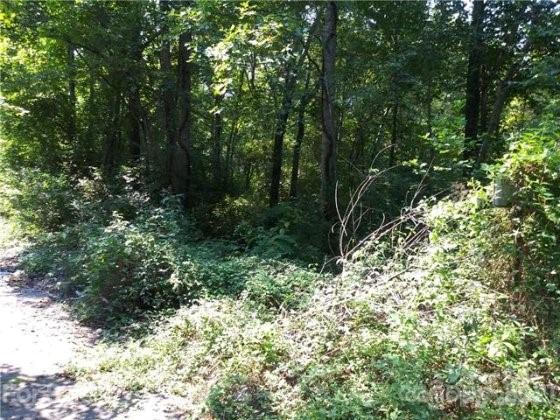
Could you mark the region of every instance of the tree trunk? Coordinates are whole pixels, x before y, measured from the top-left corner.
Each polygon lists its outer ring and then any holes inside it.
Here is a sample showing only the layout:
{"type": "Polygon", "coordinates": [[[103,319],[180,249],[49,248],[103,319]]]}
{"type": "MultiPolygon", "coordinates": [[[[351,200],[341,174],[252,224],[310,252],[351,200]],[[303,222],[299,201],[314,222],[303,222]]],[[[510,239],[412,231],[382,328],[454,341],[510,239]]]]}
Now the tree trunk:
{"type": "Polygon", "coordinates": [[[398,125],[399,101],[398,96],[393,106],[392,113],[391,140],[389,155],[389,167],[394,166],[396,161],[396,151],[398,139],[398,125]]]}
{"type": "Polygon", "coordinates": [[[321,205],[324,216],[329,220],[333,220],[336,215],[335,190],[336,190],[336,142],[335,111],[334,107],[335,95],[335,71],[336,49],[337,3],[334,1],[328,1],[325,6],[325,16],[322,41],[323,64],[322,69],[322,139],[321,162],[321,205]]]}
{"type": "Polygon", "coordinates": [[[498,135],[500,121],[503,110],[508,97],[510,85],[510,80],[504,80],[500,82],[498,87],[492,113],[488,125],[488,136],[494,137],[498,135]]]}
{"type": "Polygon", "coordinates": [[[297,128],[292,159],[292,166],[290,182],[290,188],[289,197],[293,199],[297,198],[298,192],[299,167],[301,152],[301,147],[303,142],[305,131],[305,114],[307,106],[312,98],[313,93],[308,91],[310,79],[310,74],[308,73],[306,78],[306,82],[303,95],[300,102],[298,110],[297,123],[296,121],[297,128]]]}
{"type": "Polygon", "coordinates": [[[68,126],[68,139],[72,148],[76,147],[77,134],[76,113],[77,100],[76,93],[76,75],[75,52],[75,48],[73,44],[69,44],[67,48],[68,70],[68,101],[69,105],[68,126]]]}
{"type": "MultiPolygon", "coordinates": [[[[80,170],[84,170],[91,162],[95,162],[94,166],[101,165],[101,162],[96,161],[94,151],[94,147],[97,130],[97,126],[92,118],[88,118],[83,138],[75,152],[75,157],[74,161],[78,163],[80,170]]],[[[89,74],[88,89],[88,96],[84,106],[84,113],[91,115],[97,110],[96,103],[97,94],[94,77],[89,74]]]]}
{"type": "Polygon", "coordinates": [[[251,161],[247,162],[244,169],[245,175],[244,191],[246,191],[246,192],[250,190],[252,176],[253,174],[253,163],[254,162],[251,161]]]}
{"type": "Polygon", "coordinates": [[[497,139],[499,131],[499,126],[504,107],[505,107],[507,99],[509,95],[510,86],[510,82],[509,78],[513,76],[516,70],[512,68],[507,74],[505,79],[500,81],[496,93],[496,95],[486,134],[480,148],[478,156],[478,163],[481,163],[485,161],[491,148],[491,144],[497,139]]]}
{"type": "MultiPolygon", "coordinates": [[[[226,191],[232,191],[233,187],[233,161],[234,147],[239,127],[240,114],[241,95],[238,94],[233,105],[233,114],[230,125],[229,132],[227,136],[227,141],[225,147],[225,155],[223,172],[222,176],[223,184],[223,189],[226,191]]],[[[246,81],[250,81],[246,78],[246,74],[244,70],[239,71],[239,84],[238,91],[242,93],[246,81]]]]}
{"type": "Polygon", "coordinates": [[[487,72],[486,66],[481,66],[480,96],[480,106],[479,125],[478,129],[480,133],[486,133],[488,125],[488,100],[490,87],[488,71],[487,72]]]}
{"type": "Polygon", "coordinates": [[[298,192],[299,165],[301,153],[301,148],[304,136],[305,128],[304,122],[305,116],[305,108],[302,106],[298,112],[297,129],[292,159],[292,169],[291,173],[290,186],[289,197],[293,199],[297,198],[298,192]]]}
{"type": "Polygon", "coordinates": [[[137,86],[133,86],[129,95],[128,102],[128,114],[130,130],[129,141],[129,149],[130,157],[133,162],[139,162],[141,151],[141,134],[142,114],[139,90],[137,86]]]}
{"type": "Polygon", "coordinates": [[[173,152],[173,168],[172,185],[173,189],[176,194],[182,194],[185,207],[192,207],[191,186],[192,163],[191,152],[192,114],[191,88],[192,82],[192,66],[189,61],[190,55],[189,49],[192,42],[192,36],[190,32],[184,32],[179,36],[178,49],[178,84],[179,98],[178,105],[179,111],[178,132],[177,143],[173,152]]]}
{"type": "MultiPolygon", "coordinates": [[[[176,102],[175,90],[176,84],[172,73],[171,50],[169,41],[167,38],[168,28],[165,22],[162,26],[162,41],[160,53],[160,69],[162,73],[162,92],[163,114],[166,143],[166,165],[167,185],[172,186],[173,170],[173,153],[175,148],[176,142],[175,106],[176,102]]],[[[162,13],[166,14],[170,9],[168,1],[161,0],[160,5],[162,13]]]]}
{"type": "Polygon", "coordinates": [[[463,159],[468,160],[476,158],[479,117],[480,113],[480,80],[482,60],[482,35],[485,3],[484,0],[474,0],[473,11],[471,25],[471,38],[466,81],[465,127],[464,132],[465,141],[463,159]]]}
{"type": "Polygon", "coordinates": [[[121,91],[116,91],[111,99],[111,107],[110,111],[111,119],[106,138],[104,160],[104,168],[106,173],[110,175],[113,174],[115,167],[115,157],[117,145],[119,144],[120,138],[120,122],[121,100],[121,91]]]}
{"type": "MultiPolygon", "coordinates": [[[[68,42],[67,49],[67,67],[68,85],[67,89],[68,103],[67,130],[68,141],[72,150],[74,150],[74,155],[71,157],[74,163],[76,163],[78,156],[75,155],[75,151],[78,149],[77,140],[77,107],[76,84],[76,63],[75,56],[76,50],[75,46],[72,42],[68,42]]],[[[70,11],[73,12],[75,7],[74,0],[69,0],[70,11]]]]}
{"type": "Polygon", "coordinates": [[[288,119],[292,106],[292,101],[296,84],[296,77],[304,63],[317,23],[316,19],[311,26],[309,35],[304,45],[300,55],[297,61],[293,66],[288,63],[285,68],[285,83],[281,107],[277,116],[274,138],[274,142],[271,166],[272,166],[270,182],[269,201],[270,208],[277,205],[279,201],[279,196],[282,171],[283,149],[284,138],[288,119]]]}
{"type": "Polygon", "coordinates": [[[239,115],[237,115],[232,122],[229,133],[228,140],[226,147],[226,153],[224,173],[225,179],[224,186],[227,191],[231,191],[233,188],[233,163],[234,147],[238,131],[238,127],[239,115]]]}
{"type": "Polygon", "coordinates": [[[142,127],[145,122],[142,107],[140,95],[140,88],[142,83],[143,55],[143,51],[141,35],[142,30],[140,16],[137,15],[138,20],[135,25],[131,29],[131,36],[129,44],[129,50],[132,73],[130,77],[128,96],[128,113],[130,133],[129,134],[129,153],[132,162],[139,162],[141,155],[141,147],[142,127]]]}
{"type": "Polygon", "coordinates": [[[215,111],[212,118],[212,168],[214,188],[217,190],[221,188],[223,180],[222,165],[222,139],[223,123],[222,114],[220,109],[221,103],[223,99],[223,95],[214,95],[214,99],[215,111]]]}
{"type": "Polygon", "coordinates": [[[433,103],[434,97],[432,89],[430,84],[429,94],[426,105],[427,109],[426,111],[427,115],[427,133],[429,141],[426,148],[423,160],[425,162],[429,162],[433,163],[437,156],[437,152],[434,146],[434,140],[433,117],[433,103]]]}
{"type": "Polygon", "coordinates": [[[354,142],[350,157],[350,163],[351,167],[355,167],[360,166],[360,163],[362,160],[365,148],[366,139],[365,130],[365,124],[358,123],[355,130],[355,142],[354,142]]]}
{"type": "Polygon", "coordinates": [[[384,111],[378,124],[378,129],[371,147],[370,159],[368,165],[365,169],[371,169],[375,163],[380,153],[380,148],[384,146],[384,129],[386,125],[386,119],[393,106],[387,106],[389,107],[384,107],[384,111]]]}
{"type": "Polygon", "coordinates": [[[270,207],[273,207],[279,203],[279,192],[280,188],[284,137],[292,102],[292,97],[295,80],[290,73],[290,69],[286,68],[286,80],[284,88],[284,93],[280,110],[277,116],[272,157],[272,165],[269,198],[269,203],[270,207]]]}

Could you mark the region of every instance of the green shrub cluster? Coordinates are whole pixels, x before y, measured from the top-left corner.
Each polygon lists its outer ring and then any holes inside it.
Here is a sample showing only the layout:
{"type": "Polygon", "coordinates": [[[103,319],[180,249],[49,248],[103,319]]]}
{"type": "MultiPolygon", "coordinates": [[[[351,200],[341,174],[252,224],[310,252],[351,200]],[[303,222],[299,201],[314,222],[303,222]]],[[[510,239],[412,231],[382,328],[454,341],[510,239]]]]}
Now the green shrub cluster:
{"type": "Polygon", "coordinates": [[[136,319],[154,311],[178,307],[205,296],[239,295],[245,290],[244,296],[262,310],[294,308],[302,303],[321,277],[296,263],[279,260],[285,254],[278,254],[271,243],[268,251],[261,246],[260,252],[247,254],[237,243],[221,240],[204,241],[176,199],[167,196],[156,206],[148,195],[135,186],[136,178],[126,171],[111,190],[107,189],[100,175],[94,171],[90,177],[74,180],[34,172],[21,174],[21,180],[13,182],[14,192],[7,194],[7,207],[19,223],[24,223],[27,233],[35,235],[35,242],[24,257],[24,264],[30,272],[46,274],[59,279],[59,284],[68,296],[76,297],[76,307],[81,317],[88,320],[103,323],[136,319]],[[31,176],[32,180],[25,182],[25,176],[31,176]]]}
{"type": "Polygon", "coordinates": [[[244,296],[262,309],[292,308],[301,304],[320,279],[317,274],[289,263],[265,260],[231,251],[231,243],[207,242],[184,239],[188,232],[177,227],[178,216],[171,211],[153,210],[146,215],[142,214],[133,221],[127,221],[117,216],[107,227],[91,224],[81,224],[43,237],[25,257],[25,266],[32,272],[60,274],[65,291],[78,296],[78,308],[82,318],[103,322],[129,318],[137,318],[150,311],[177,307],[204,296],[238,295],[245,289],[244,296]]]}
{"type": "Polygon", "coordinates": [[[315,262],[321,259],[324,243],[325,233],[328,229],[328,225],[318,212],[310,215],[309,210],[305,211],[294,203],[284,203],[259,213],[254,217],[246,219],[237,226],[235,233],[241,242],[245,244],[249,253],[267,258],[284,258],[297,259],[309,262],[315,262]]]}
{"type": "Polygon", "coordinates": [[[271,407],[271,403],[269,394],[259,386],[258,382],[242,375],[237,374],[233,374],[212,387],[208,397],[208,405],[212,414],[217,418],[227,420],[248,419],[246,420],[261,419],[270,419],[276,417],[271,407]]]}
{"type": "Polygon", "coordinates": [[[543,124],[540,128],[522,133],[511,145],[509,151],[495,168],[492,168],[495,175],[508,178],[515,187],[512,216],[512,224],[514,229],[511,233],[515,243],[515,257],[518,261],[518,268],[521,272],[517,276],[520,284],[514,284],[529,300],[537,300],[535,307],[540,308],[540,317],[550,317],[550,312],[554,313],[560,302],[560,129],[550,124],[543,124]]]}
{"type": "Polygon", "coordinates": [[[325,253],[324,238],[330,226],[324,219],[318,210],[319,206],[316,202],[303,209],[302,204],[296,201],[282,203],[272,208],[268,208],[265,203],[259,202],[257,198],[241,196],[235,197],[227,195],[220,202],[198,207],[194,211],[199,227],[207,233],[218,237],[226,237],[237,242],[245,247],[245,251],[252,255],[272,259],[284,258],[312,263],[320,261],[325,253]]]}
{"type": "Polygon", "coordinates": [[[485,187],[475,183],[469,196],[462,200],[450,200],[440,203],[433,213],[438,216],[433,218],[432,241],[445,241],[449,259],[461,270],[461,274],[483,279],[488,286],[512,295],[519,310],[524,309],[526,315],[536,316],[543,324],[554,325],[558,323],[557,309],[560,304],[560,133],[555,125],[545,124],[538,128],[525,131],[512,140],[509,150],[497,164],[485,167],[492,183],[485,187]],[[492,203],[497,184],[505,184],[512,190],[511,198],[506,207],[496,208],[492,203]]]}
{"type": "Polygon", "coordinates": [[[77,216],[76,210],[73,206],[77,197],[73,189],[71,179],[64,175],[53,175],[34,169],[25,169],[15,174],[2,173],[3,183],[0,198],[0,210],[3,215],[9,218],[22,229],[27,232],[56,231],[63,225],[73,223],[77,216]]]}

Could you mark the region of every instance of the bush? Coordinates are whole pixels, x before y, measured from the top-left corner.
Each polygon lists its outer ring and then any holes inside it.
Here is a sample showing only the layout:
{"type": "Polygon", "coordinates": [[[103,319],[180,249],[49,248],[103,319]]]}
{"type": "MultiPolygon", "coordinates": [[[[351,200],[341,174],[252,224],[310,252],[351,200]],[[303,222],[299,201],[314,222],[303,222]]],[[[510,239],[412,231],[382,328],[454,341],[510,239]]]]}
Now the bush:
{"type": "Polygon", "coordinates": [[[107,227],[97,223],[82,223],[42,237],[24,259],[25,266],[29,271],[55,274],[58,270],[63,276],[63,285],[67,292],[76,292],[80,295],[78,308],[82,318],[98,321],[106,321],[115,317],[141,315],[144,311],[173,307],[192,298],[200,288],[196,278],[186,272],[178,254],[181,249],[178,239],[181,234],[186,235],[187,231],[181,224],[180,216],[171,210],[154,209],[140,214],[134,221],[125,221],[117,212],[107,227]]]}
{"type": "Polygon", "coordinates": [[[246,297],[262,308],[295,307],[303,302],[319,277],[314,273],[292,264],[278,262],[240,253],[237,244],[225,241],[200,241],[198,231],[189,224],[174,200],[163,200],[163,208],[141,202],[128,213],[129,221],[115,210],[110,218],[102,215],[108,208],[102,206],[92,212],[91,220],[68,226],[59,231],[40,235],[23,260],[29,272],[42,273],[61,278],[60,285],[65,293],[79,296],[77,307],[81,318],[100,323],[138,319],[153,311],[174,308],[205,296],[238,295],[247,287],[246,297]]]}
{"type": "Polygon", "coordinates": [[[66,225],[73,223],[76,219],[77,213],[75,208],[77,197],[73,189],[71,180],[65,175],[53,175],[33,169],[27,169],[11,175],[1,174],[6,179],[1,199],[2,203],[2,212],[21,226],[24,231],[34,233],[45,231],[55,231],[66,225]]]}
{"type": "Polygon", "coordinates": [[[258,306],[263,308],[286,309],[295,309],[305,305],[307,298],[314,288],[318,287],[321,279],[319,275],[310,271],[301,269],[295,266],[287,264],[279,270],[258,271],[247,280],[244,293],[247,298],[258,306]]]}
{"type": "Polygon", "coordinates": [[[311,216],[300,208],[292,204],[281,204],[273,208],[266,210],[250,221],[239,224],[236,230],[236,234],[247,246],[250,253],[267,258],[288,258],[311,262],[317,262],[321,257],[321,251],[327,230],[324,219],[317,214],[311,216]]]}
{"type": "Polygon", "coordinates": [[[228,376],[220,382],[213,386],[209,394],[207,403],[212,414],[218,419],[231,420],[244,419],[248,420],[253,419],[261,419],[265,418],[269,419],[275,417],[268,392],[262,388],[256,380],[240,374],[233,374],[228,376]]]}
{"type": "Polygon", "coordinates": [[[507,177],[515,186],[513,217],[520,220],[511,220],[519,231],[511,232],[515,237],[517,258],[522,266],[520,276],[523,283],[519,285],[531,296],[547,297],[555,300],[556,304],[560,304],[560,271],[559,267],[560,255],[560,130],[549,125],[544,125],[538,129],[525,132],[510,146],[510,150],[496,167],[490,169],[495,176],[507,177]]]}
{"type": "Polygon", "coordinates": [[[234,197],[227,195],[219,202],[211,206],[203,206],[197,210],[195,210],[197,218],[202,225],[206,226],[211,233],[221,236],[229,236],[233,234],[237,226],[244,220],[248,220],[255,214],[257,207],[253,201],[243,197],[234,197]]]}

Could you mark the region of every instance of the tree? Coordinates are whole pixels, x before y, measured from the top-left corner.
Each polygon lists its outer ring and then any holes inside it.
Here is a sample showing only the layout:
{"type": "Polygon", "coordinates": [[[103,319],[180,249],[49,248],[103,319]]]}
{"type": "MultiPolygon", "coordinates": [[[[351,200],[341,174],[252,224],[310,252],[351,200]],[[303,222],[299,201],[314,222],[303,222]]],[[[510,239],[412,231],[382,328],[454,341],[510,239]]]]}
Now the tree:
{"type": "Polygon", "coordinates": [[[283,150],[284,138],[286,131],[288,119],[291,111],[297,77],[300,73],[306,58],[318,20],[315,20],[311,26],[306,40],[302,42],[302,47],[298,56],[288,59],[283,69],[284,75],[284,85],[281,106],[277,115],[273,146],[271,178],[270,184],[269,205],[272,207],[278,204],[279,198],[282,168],[283,150]]]}
{"type": "Polygon", "coordinates": [[[465,125],[465,132],[464,160],[470,160],[476,158],[478,138],[478,128],[480,112],[480,86],[482,59],[483,41],[483,25],[485,5],[485,0],[474,0],[471,24],[471,33],[466,81],[465,125]]]}
{"type": "Polygon", "coordinates": [[[438,175],[424,179],[433,193],[448,187],[450,182],[463,180],[464,157],[475,164],[492,162],[508,146],[508,134],[540,115],[558,92],[559,8],[551,2],[475,2],[471,5],[463,2],[361,2],[337,3],[196,1],[190,2],[161,1],[155,2],[5,2],[0,5],[2,64],[2,163],[14,168],[29,167],[81,177],[90,175],[92,167],[101,168],[109,181],[131,169],[142,176],[135,188],[148,188],[152,198],[168,192],[181,195],[187,207],[204,206],[204,217],[240,201],[261,211],[282,201],[284,187],[292,205],[319,209],[330,223],[336,217],[336,188],[341,205],[371,170],[384,173],[363,199],[371,209],[362,221],[370,227],[396,212],[430,166],[438,175]]]}
{"type": "Polygon", "coordinates": [[[175,90],[176,92],[175,81],[172,72],[171,49],[169,38],[169,26],[167,22],[167,15],[170,10],[170,2],[166,0],[160,1],[160,7],[162,14],[162,38],[159,56],[160,69],[162,74],[161,89],[162,101],[163,109],[162,109],[164,124],[164,130],[166,141],[166,168],[165,172],[168,179],[167,185],[171,185],[173,176],[173,156],[176,143],[175,102],[176,104],[175,90]]]}
{"type": "Polygon", "coordinates": [[[298,194],[298,186],[301,150],[305,134],[305,116],[309,102],[312,100],[315,94],[315,90],[311,91],[310,88],[310,72],[308,72],[303,93],[299,103],[296,122],[296,133],[292,157],[292,161],[289,196],[292,199],[296,199],[298,194]]]}
{"type": "Polygon", "coordinates": [[[192,132],[192,65],[190,61],[190,51],[192,40],[192,33],[188,30],[180,34],[178,41],[178,104],[179,114],[177,142],[173,151],[172,172],[172,183],[173,191],[177,194],[182,194],[186,206],[190,206],[193,204],[191,194],[192,160],[191,150],[192,132]]]}
{"type": "Polygon", "coordinates": [[[334,219],[336,215],[336,140],[337,138],[335,120],[335,92],[336,32],[337,27],[338,9],[336,1],[330,1],[325,4],[325,11],[322,44],[323,63],[322,70],[322,135],[321,158],[321,202],[322,210],[326,218],[330,220],[334,219]]]}

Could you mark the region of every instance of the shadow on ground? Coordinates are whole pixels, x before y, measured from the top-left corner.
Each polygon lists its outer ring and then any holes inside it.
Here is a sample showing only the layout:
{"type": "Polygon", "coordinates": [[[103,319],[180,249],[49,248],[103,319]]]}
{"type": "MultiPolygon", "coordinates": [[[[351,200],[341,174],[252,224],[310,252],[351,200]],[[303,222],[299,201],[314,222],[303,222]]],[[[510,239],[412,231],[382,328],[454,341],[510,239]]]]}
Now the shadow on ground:
{"type": "Polygon", "coordinates": [[[5,420],[25,419],[42,420],[63,419],[67,420],[120,419],[135,419],[143,418],[152,420],[161,419],[178,419],[184,417],[180,411],[161,404],[162,400],[154,396],[150,398],[129,395],[120,397],[116,408],[111,408],[99,405],[85,398],[78,398],[71,392],[75,385],[75,381],[71,378],[61,374],[29,376],[21,373],[20,370],[4,363],[0,368],[1,372],[0,401],[0,419],[5,420]]]}
{"type": "Polygon", "coordinates": [[[124,403],[117,412],[112,412],[104,408],[98,407],[85,400],[73,400],[69,394],[69,390],[74,384],[73,380],[62,375],[47,375],[29,376],[21,373],[18,369],[8,365],[1,365],[1,411],[0,418],[7,419],[112,419],[130,407],[124,403]]]}

